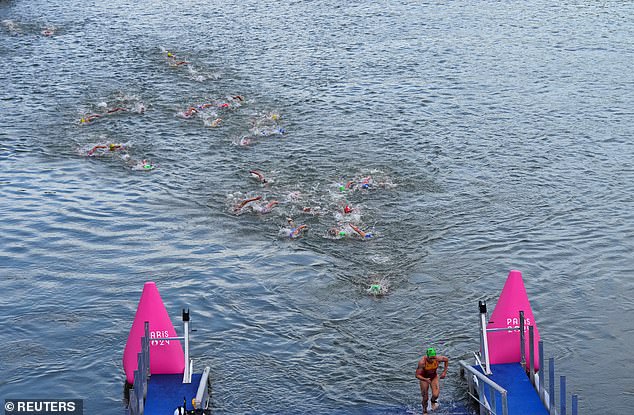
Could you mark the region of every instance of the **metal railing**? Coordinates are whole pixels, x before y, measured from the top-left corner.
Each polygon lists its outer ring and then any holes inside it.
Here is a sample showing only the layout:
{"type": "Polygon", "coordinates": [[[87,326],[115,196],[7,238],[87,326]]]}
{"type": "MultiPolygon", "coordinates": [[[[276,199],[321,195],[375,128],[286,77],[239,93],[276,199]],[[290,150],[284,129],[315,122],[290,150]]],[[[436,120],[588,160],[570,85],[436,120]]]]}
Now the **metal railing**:
{"type": "MultiPolygon", "coordinates": [[[[141,339],[141,350],[138,354],[138,359],[137,370],[134,371],[134,382],[129,396],[128,407],[128,415],[143,415],[148,388],[148,380],[150,376],[150,344],[151,340],[149,330],[149,321],[144,323],[144,335],[141,339]]],[[[189,323],[190,319],[189,310],[182,309],[182,315],[184,330],[184,335],[173,337],[163,337],[159,340],[182,340],[184,343],[184,357],[185,363],[183,375],[183,383],[191,383],[193,368],[193,361],[189,356],[189,334],[190,330],[189,323]]],[[[206,366],[195,399],[197,406],[207,402],[209,394],[207,388],[210,369],[206,366]]]]}
{"type": "MultiPolygon", "coordinates": [[[[479,301],[480,317],[480,339],[482,360],[476,354],[476,359],[481,369],[482,373],[470,366],[465,361],[460,361],[460,365],[472,375],[467,377],[469,385],[469,393],[480,405],[480,414],[497,414],[494,397],[490,398],[491,402],[486,398],[484,390],[484,382],[490,386],[492,396],[496,391],[502,395],[502,414],[507,415],[507,391],[503,388],[490,380],[486,375],[491,375],[487,332],[504,331],[519,331],[520,337],[520,363],[529,376],[531,383],[539,395],[541,401],[551,415],[566,415],[567,406],[566,391],[566,376],[560,376],[559,383],[559,412],[557,409],[555,397],[555,375],[554,358],[549,358],[549,380],[548,389],[546,391],[543,341],[538,341],[539,365],[539,371],[535,371],[534,329],[534,325],[528,325],[529,344],[528,359],[526,359],[525,340],[525,328],[524,312],[519,310],[519,327],[514,327],[486,329],[486,302],[479,301]],[[478,397],[474,396],[474,384],[478,384],[478,397]]],[[[571,407],[572,415],[577,415],[578,407],[578,398],[577,394],[571,394],[571,407]]]]}
{"type": "Polygon", "coordinates": [[[488,414],[499,415],[508,415],[508,395],[505,389],[490,379],[484,374],[475,369],[461,359],[459,363],[462,369],[470,374],[466,376],[468,384],[468,393],[475,401],[479,403],[480,409],[480,415],[488,414]],[[497,403],[496,394],[499,394],[501,398],[501,412],[497,413],[497,403]],[[490,385],[490,394],[487,399],[484,384],[490,385]],[[477,395],[475,395],[475,389],[477,385],[477,395]]]}
{"type": "Polygon", "coordinates": [[[144,405],[147,394],[148,383],[147,381],[150,374],[150,347],[149,322],[144,322],[144,335],[141,339],[141,350],[138,354],[138,361],[137,370],[134,371],[134,380],[133,387],[130,392],[128,407],[128,413],[131,415],[144,415],[144,405]]]}

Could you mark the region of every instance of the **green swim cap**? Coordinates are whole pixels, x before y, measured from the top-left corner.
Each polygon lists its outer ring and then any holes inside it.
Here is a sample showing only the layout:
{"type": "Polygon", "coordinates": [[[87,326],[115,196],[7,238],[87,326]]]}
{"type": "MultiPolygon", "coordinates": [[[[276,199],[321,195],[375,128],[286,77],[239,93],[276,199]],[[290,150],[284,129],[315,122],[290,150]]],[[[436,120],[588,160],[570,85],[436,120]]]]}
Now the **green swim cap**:
{"type": "Polygon", "coordinates": [[[428,357],[432,357],[436,356],[436,350],[432,347],[431,347],[426,350],[426,354],[428,357]]]}
{"type": "Polygon", "coordinates": [[[339,236],[346,236],[346,232],[342,230],[342,231],[339,232],[339,236]]]}
{"type": "Polygon", "coordinates": [[[373,284],[370,286],[370,290],[373,292],[377,292],[381,291],[381,285],[379,284],[373,284]]]}

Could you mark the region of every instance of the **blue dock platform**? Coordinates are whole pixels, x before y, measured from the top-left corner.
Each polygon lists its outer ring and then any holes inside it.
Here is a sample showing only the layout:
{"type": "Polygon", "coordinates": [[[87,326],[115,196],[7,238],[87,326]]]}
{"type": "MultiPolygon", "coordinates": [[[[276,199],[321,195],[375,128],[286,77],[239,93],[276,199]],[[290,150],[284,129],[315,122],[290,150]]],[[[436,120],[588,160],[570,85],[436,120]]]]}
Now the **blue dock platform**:
{"type": "MultiPolygon", "coordinates": [[[[507,364],[494,364],[490,366],[492,374],[489,379],[496,383],[507,391],[508,415],[548,415],[549,412],[540,400],[538,392],[535,389],[525,371],[519,363],[511,363],[507,364]]],[[[502,405],[500,394],[496,394],[496,407],[501,409],[502,405]]],[[[484,384],[486,397],[491,396],[491,387],[486,384],[484,384]]],[[[477,365],[472,367],[482,373],[481,367],[477,365]]]]}
{"type": "Polygon", "coordinates": [[[154,374],[149,377],[148,382],[147,396],[144,411],[144,415],[157,415],[172,414],[176,408],[184,405],[184,397],[187,401],[187,409],[193,409],[191,400],[196,397],[197,391],[202,375],[200,374],[192,374],[191,383],[183,384],[183,374],[154,374]]]}

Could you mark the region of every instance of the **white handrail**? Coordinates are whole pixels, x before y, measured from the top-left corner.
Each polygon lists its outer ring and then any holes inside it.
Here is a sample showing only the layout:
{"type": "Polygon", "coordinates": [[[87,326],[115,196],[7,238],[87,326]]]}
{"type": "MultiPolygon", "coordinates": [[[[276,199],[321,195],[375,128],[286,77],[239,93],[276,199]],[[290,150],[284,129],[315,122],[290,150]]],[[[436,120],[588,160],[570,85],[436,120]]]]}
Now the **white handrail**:
{"type": "MultiPolygon", "coordinates": [[[[508,415],[508,411],[507,390],[502,387],[490,379],[485,375],[472,367],[466,362],[460,359],[459,363],[462,368],[466,370],[477,379],[477,380],[487,384],[501,395],[502,407],[502,415],[508,415]]],[[[482,396],[479,398],[484,400],[484,402],[478,400],[479,404],[483,406],[491,413],[491,407],[486,400],[486,396],[482,396]]]]}

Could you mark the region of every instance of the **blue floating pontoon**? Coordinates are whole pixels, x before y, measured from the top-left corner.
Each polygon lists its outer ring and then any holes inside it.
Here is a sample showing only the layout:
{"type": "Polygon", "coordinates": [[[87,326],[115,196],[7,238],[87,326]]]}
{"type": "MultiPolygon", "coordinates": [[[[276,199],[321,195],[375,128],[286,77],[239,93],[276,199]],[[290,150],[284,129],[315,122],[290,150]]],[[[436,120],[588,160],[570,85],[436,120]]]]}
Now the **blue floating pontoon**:
{"type": "MultiPolygon", "coordinates": [[[[549,412],[542,403],[539,397],[538,392],[533,386],[525,371],[519,363],[511,363],[507,364],[497,364],[491,365],[491,374],[488,378],[506,390],[508,414],[517,415],[549,415],[549,412]]],[[[501,408],[503,407],[501,394],[494,394],[494,390],[490,385],[485,383],[484,388],[484,396],[495,396],[496,402],[495,408],[501,408]]],[[[472,366],[477,370],[482,373],[480,366],[472,366]]]]}
{"type": "Polygon", "coordinates": [[[173,326],[154,282],[146,282],[124,352],[123,362],[126,373],[126,385],[130,385],[127,415],[161,415],[184,414],[207,415],[211,413],[210,406],[211,383],[209,367],[205,367],[202,373],[193,373],[193,361],[189,356],[190,322],[190,312],[183,309],[182,315],[183,323],[183,336],[177,336],[173,326]]]}
{"type": "Polygon", "coordinates": [[[202,375],[203,374],[192,374],[191,383],[182,383],[182,375],[176,374],[166,374],[158,375],[154,374],[149,378],[147,388],[147,394],[144,411],[144,415],[162,415],[173,410],[186,404],[188,408],[192,408],[191,403],[189,398],[196,396],[202,375]]]}
{"type": "MultiPolygon", "coordinates": [[[[560,410],[556,410],[554,383],[554,358],[549,358],[549,386],[547,391],[545,387],[545,377],[543,353],[543,343],[539,337],[520,271],[511,271],[490,321],[487,322],[487,310],[486,303],[480,301],[480,351],[474,354],[476,365],[460,361],[461,371],[466,378],[470,396],[479,404],[480,414],[511,415],[537,415],[566,414],[565,377],[560,377],[560,410]],[[535,352],[535,344],[538,344],[538,356],[535,352]]],[[[577,415],[577,395],[572,395],[572,415],[577,415]]]]}

